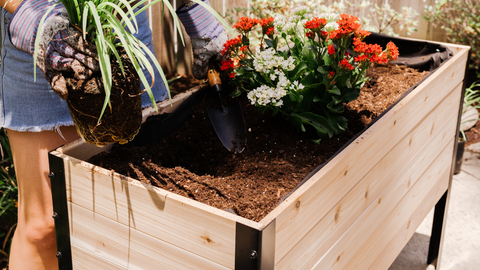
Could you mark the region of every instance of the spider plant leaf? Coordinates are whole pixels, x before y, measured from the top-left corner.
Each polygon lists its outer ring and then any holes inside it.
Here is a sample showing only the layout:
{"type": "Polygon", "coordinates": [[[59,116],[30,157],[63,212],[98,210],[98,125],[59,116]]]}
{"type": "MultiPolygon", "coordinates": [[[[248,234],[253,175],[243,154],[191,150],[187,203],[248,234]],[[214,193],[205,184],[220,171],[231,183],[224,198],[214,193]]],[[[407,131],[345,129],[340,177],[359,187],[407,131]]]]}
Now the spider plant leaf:
{"type": "MultiPolygon", "coordinates": [[[[181,27],[177,16],[172,6],[169,2],[170,1],[158,0],[154,0],[147,4],[146,4],[135,13],[135,17],[136,16],[151,6],[159,2],[161,2],[165,5],[166,5],[169,10],[171,15],[174,20],[183,45],[185,46],[185,44],[183,36],[181,27]]],[[[137,3],[134,7],[135,8],[140,7],[140,5],[147,2],[147,0],[142,0],[137,3]]],[[[163,13],[162,15],[162,21],[163,19],[163,13]]]]}
{"type": "MultiPolygon", "coordinates": [[[[132,7],[131,6],[130,2],[125,0],[118,0],[122,5],[123,3],[123,7],[126,7],[127,11],[128,11],[127,14],[132,20],[135,25],[135,27],[137,30],[138,32],[138,26],[137,21],[135,15],[135,13],[132,7]]],[[[123,22],[124,21],[120,22],[123,23],[123,22]]],[[[136,34],[136,31],[135,32],[136,34]]]]}
{"type": "Polygon", "coordinates": [[[125,75],[123,63],[121,58],[116,48],[114,43],[109,40],[106,40],[106,43],[109,47],[113,53],[117,60],[119,64],[122,74],[123,75],[125,75]]]}
{"type": "MultiPolygon", "coordinates": [[[[38,50],[40,41],[40,37],[35,40],[34,49],[33,59],[34,77],[34,81],[36,81],[36,61],[38,54],[38,50]]],[[[55,8],[58,3],[55,3],[48,9],[42,17],[39,23],[38,29],[42,29],[43,25],[48,14],[55,8]]]]}
{"type": "MultiPolygon", "coordinates": [[[[118,14],[122,19],[125,23],[131,33],[136,33],[137,29],[132,23],[131,21],[125,12],[119,6],[107,1],[108,2],[104,2],[97,6],[97,10],[102,11],[108,6],[112,7],[117,12],[112,15],[118,14]]],[[[105,11],[105,14],[112,14],[111,12],[107,11],[105,11]]],[[[131,19],[134,20],[136,23],[136,19],[134,18],[131,19]]]]}
{"type": "Polygon", "coordinates": [[[147,79],[146,78],[144,73],[140,71],[138,74],[144,86],[146,91],[149,96],[151,101],[152,101],[152,105],[157,112],[158,110],[156,103],[155,98],[151,89],[151,88],[154,84],[154,71],[148,60],[143,54],[142,50],[139,50],[136,48],[133,50],[139,62],[143,62],[146,67],[146,68],[151,75],[152,80],[152,84],[150,86],[147,79]]]}
{"type": "Polygon", "coordinates": [[[146,45],[140,42],[140,43],[137,44],[143,49],[142,51],[147,53],[147,54],[152,61],[155,66],[156,69],[158,70],[164,84],[165,84],[170,101],[171,99],[171,94],[169,90],[170,89],[169,87],[168,80],[167,80],[162,68],[161,67],[154,54],[150,51],[146,45]]]}

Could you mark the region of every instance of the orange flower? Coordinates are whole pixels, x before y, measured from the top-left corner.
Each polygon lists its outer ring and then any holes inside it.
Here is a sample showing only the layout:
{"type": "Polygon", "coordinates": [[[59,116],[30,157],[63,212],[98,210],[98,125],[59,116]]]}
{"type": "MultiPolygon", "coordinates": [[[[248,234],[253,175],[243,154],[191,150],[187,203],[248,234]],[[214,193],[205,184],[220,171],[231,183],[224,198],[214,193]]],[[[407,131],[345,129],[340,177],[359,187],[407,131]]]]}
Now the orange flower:
{"type": "Polygon", "coordinates": [[[399,51],[397,46],[391,41],[387,44],[386,48],[387,50],[387,55],[388,59],[392,60],[396,60],[397,59],[399,55],[399,51]]]}
{"type": "Polygon", "coordinates": [[[224,49],[220,52],[222,52],[222,55],[224,55],[228,52],[235,49],[241,45],[242,43],[241,35],[240,35],[235,38],[228,40],[224,45],[224,49]]]}
{"type": "Polygon", "coordinates": [[[330,80],[334,78],[335,76],[335,72],[334,71],[330,71],[328,75],[327,75],[330,80]]]}
{"type": "Polygon", "coordinates": [[[356,32],[360,29],[360,24],[356,22],[360,20],[357,17],[345,14],[341,14],[341,19],[337,21],[338,26],[339,26],[337,30],[332,31],[329,36],[331,39],[336,40],[341,39],[347,37],[356,32]]]}
{"type": "Polygon", "coordinates": [[[260,20],[255,18],[242,17],[238,19],[240,20],[232,27],[234,28],[245,34],[249,32],[254,26],[260,22],[260,20]]]}
{"type": "Polygon", "coordinates": [[[365,30],[359,29],[356,30],[354,34],[355,36],[356,37],[362,40],[363,40],[372,33],[369,33],[371,32],[365,30]]]}
{"type": "Polygon", "coordinates": [[[335,49],[333,45],[329,45],[327,49],[328,50],[328,54],[331,55],[335,53],[335,49]]]}
{"type": "Polygon", "coordinates": [[[313,31],[319,31],[327,24],[327,20],[323,18],[314,17],[311,21],[307,21],[305,24],[305,29],[309,29],[313,31]]]}
{"type": "Polygon", "coordinates": [[[353,70],[354,68],[349,62],[347,59],[342,59],[344,60],[341,60],[339,64],[340,68],[347,70],[353,70]]]}

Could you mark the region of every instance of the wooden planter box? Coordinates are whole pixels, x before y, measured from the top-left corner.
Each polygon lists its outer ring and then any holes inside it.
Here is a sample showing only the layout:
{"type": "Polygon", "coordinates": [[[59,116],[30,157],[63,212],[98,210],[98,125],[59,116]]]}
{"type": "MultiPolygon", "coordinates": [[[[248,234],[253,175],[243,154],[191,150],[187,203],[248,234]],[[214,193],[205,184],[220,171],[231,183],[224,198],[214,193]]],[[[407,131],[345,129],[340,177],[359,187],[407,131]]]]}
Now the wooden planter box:
{"type": "MultiPolygon", "coordinates": [[[[448,44],[455,56],[445,63],[321,168],[313,172],[308,180],[260,222],[254,222],[118,174],[85,162],[88,158],[108,149],[96,147],[78,141],[57,149],[50,154],[52,185],[55,211],[60,262],[64,268],[73,262],[74,269],[317,269],[387,269],[398,255],[428,213],[447,192],[450,186],[464,75],[469,47],[448,44]]],[[[165,111],[171,106],[164,104],[165,111]]]]}

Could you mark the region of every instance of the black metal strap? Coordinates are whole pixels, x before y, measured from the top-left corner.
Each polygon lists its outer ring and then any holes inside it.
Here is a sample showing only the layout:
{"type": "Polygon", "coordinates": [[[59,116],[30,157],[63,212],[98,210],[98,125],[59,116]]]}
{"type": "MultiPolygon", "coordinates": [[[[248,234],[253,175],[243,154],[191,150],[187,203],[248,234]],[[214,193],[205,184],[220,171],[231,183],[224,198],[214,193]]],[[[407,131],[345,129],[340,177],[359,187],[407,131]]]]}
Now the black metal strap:
{"type": "Polygon", "coordinates": [[[275,220],[262,230],[258,230],[237,222],[236,229],[235,269],[238,270],[267,270],[274,269],[275,239],[275,220]]]}
{"type": "Polygon", "coordinates": [[[50,172],[49,177],[51,181],[51,185],[53,205],[53,211],[54,209],[53,217],[55,220],[55,226],[57,250],[57,255],[59,267],[60,270],[69,270],[73,269],[72,260],[70,237],[66,188],[64,167],[64,163],[63,159],[49,153],[49,158],[50,172]]]}

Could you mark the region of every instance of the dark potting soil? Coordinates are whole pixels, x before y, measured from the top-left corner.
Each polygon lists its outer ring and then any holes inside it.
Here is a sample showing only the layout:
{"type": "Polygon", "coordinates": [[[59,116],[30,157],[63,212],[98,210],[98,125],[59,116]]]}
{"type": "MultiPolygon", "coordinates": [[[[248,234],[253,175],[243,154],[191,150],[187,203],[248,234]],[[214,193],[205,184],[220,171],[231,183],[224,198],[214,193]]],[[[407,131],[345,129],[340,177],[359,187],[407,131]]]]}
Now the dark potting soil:
{"type": "Polygon", "coordinates": [[[407,90],[428,74],[401,66],[388,65],[372,67],[368,73],[370,80],[362,90],[359,99],[348,104],[345,116],[348,120],[348,130],[336,137],[330,139],[326,138],[317,145],[311,142],[307,135],[295,132],[282,118],[261,113],[244,99],[241,99],[247,130],[247,146],[241,154],[234,154],[226,149],[216,136],[203,105],[199,104],[194,108],[191,116],[181,128],[159,142],[142,147],[118,148],[109,153],[105,152],[93,157],[89,161],[94,164],[141,181],[221,209],[228,210],[248,219],[259,221],[275,208],[285,195],[292,191],[304,178],[318,166],[326,161],[376,117],[392,104],[407,90]]]}

